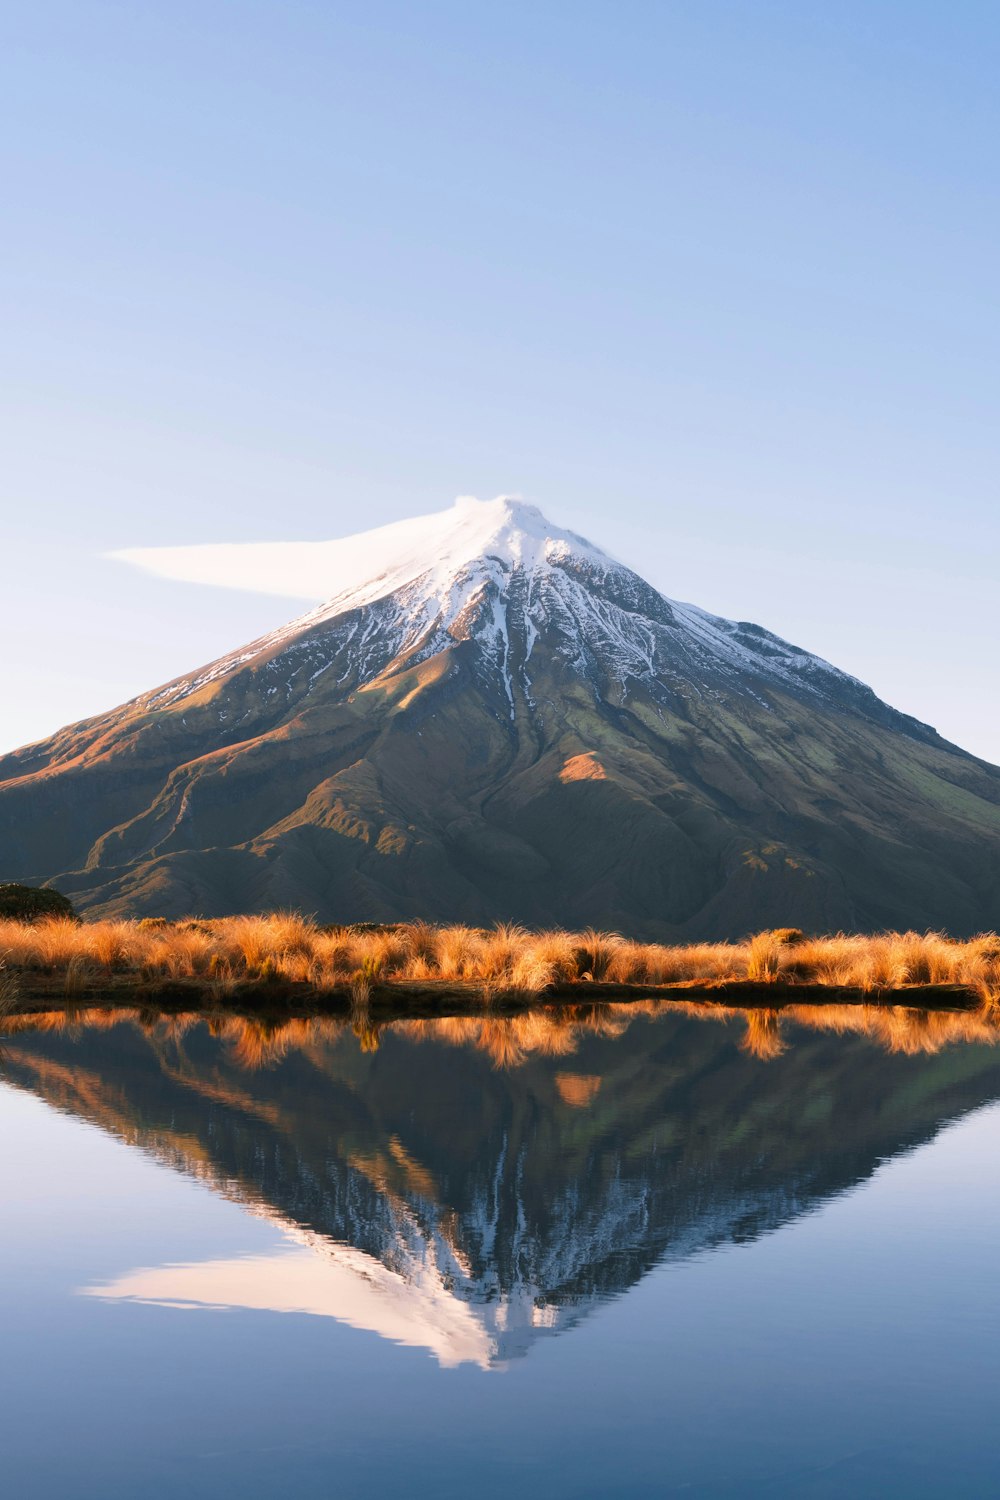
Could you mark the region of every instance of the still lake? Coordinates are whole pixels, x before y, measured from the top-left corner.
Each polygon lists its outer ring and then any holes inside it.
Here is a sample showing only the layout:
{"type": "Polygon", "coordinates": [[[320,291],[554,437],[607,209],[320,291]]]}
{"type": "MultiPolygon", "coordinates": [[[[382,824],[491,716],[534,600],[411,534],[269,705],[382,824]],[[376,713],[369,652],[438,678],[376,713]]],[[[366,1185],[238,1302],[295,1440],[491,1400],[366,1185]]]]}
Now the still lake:
{"type": "Polygon", "coordinates": [[[3,1040],[1,1081],[0,1412],[4,1493],[41,1500],[158,1500],[162,1497],[545,1496],[996,1496],[1000,1485],[1000,1051],[974,1023],[946,1016],[776,1021],[614,1006],[572,1022],[551,1014],[394,1025],[358,1036],[334,1022],[251,1023],[110,1016],[35,1022],[3,1040]]]}

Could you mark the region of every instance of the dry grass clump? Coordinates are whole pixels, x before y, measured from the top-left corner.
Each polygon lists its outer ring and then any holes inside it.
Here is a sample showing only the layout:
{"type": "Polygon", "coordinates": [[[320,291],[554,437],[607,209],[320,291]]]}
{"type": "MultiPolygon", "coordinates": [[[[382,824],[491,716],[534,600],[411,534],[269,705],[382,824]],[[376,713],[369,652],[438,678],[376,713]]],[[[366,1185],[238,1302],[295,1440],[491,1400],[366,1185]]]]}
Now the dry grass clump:
{"type": "Polygon", "coordinates": [[[771,933],[764,932],[753,937],[747,946],[745,965],[746,978],[752,981],[767,984],[775,981],[781,976],[786,954],[785,946],[771,933]]]}
{"type": "Polygon", "coordinates": [[[267,982],[349,993],[360,1014],[377,986],[431,981],[476,986],[485,998],[502,994],[533,996],[559,984],[690,985],[746,981],[761,985],[809,983],[879,992],[914,985],[959,985],[1000,1008],[1000,939],[993,933],[958,942],[940,933],[892,932],[873,935],[808,938],[792,927],[761,932],[739,943],[677,945],[642,943],[597,930],[532,932],[508,923],[485,929],[417,922],[378,927],[322,927],[292,912],[204,921],[164,922],[160,920],[77,922],[55,917],[30,924],[0,921],[0,960],[10,975],[36,970],[63,979],[69,991],[99,984],[104,976],[134,975],[137,981],[199,981],[204,990],[222,1001],[245,982],[267,982]]]}

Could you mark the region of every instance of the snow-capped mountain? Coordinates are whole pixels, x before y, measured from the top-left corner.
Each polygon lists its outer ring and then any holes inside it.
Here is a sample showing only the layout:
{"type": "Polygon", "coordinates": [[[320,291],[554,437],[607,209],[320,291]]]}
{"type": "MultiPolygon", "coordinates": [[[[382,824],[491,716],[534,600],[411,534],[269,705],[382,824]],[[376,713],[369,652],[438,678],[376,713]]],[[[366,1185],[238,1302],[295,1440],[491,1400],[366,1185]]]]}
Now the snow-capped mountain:
{"type": "MultiPolygon", "coordinates": [[[[864,684],[754,624],[724,620],[661,595],[629,568],[519,500],[460,500],[450,510],[327,544],[184,549],[187,574],[324,599],[283,628],[171,683],[0,761],[0,878],[55,881],[87,909],[108,912],[215,912],[291,904],[332,919],[424,917],[616,926],[657,937],[734,934],[771,921],[822,927],[935,924],[963,931],[1000,922],[1000,774],[880,701],[864,684]]],[[[123,554],[170,574],[173,555],[123,554]]]]}
{"type": "MultiPolygon", "coordinates": [[[[265,653],[277,652],[283,669],[296,640],[309,642],[295,653],[310,668],[309,687],[344,659],[355,687],[364,687],[400,659],[412,666],[465,639],[480,647],[482,677],[505,695],[513,719],[518,695],[531,706],[531,655],[539,635],[548,634],[567,667],[599,685],[607,681],[626,693],[630,682],[643,683],[658,697],[673,679],[740,680],[756,677],[811,690],[855,693],[877,705],[871,690],[821,659],[751,624],[722,619],[659,594],[631,570],[574,533],[552,525],[535,506],[505,496],[487,503],[463,496],[448,511],[387,526],[321,546],[205,548],[209,578],[212,556],[241,572],[241,553],[249,552],[255,565],[269,569],[271,590],[297,592],[308,583],[325,594],[322,604],[288,625],[194,674],[136,700],[148,706],[174,703],[265,653]],[[346,631],[330,629],[337,621],[349,621],[346,631]]],[[[141,562],[151,554],[125,552],[117,555],[141,562]]],[[[269,691],[281,691],[277,673],[269,691]]]]}

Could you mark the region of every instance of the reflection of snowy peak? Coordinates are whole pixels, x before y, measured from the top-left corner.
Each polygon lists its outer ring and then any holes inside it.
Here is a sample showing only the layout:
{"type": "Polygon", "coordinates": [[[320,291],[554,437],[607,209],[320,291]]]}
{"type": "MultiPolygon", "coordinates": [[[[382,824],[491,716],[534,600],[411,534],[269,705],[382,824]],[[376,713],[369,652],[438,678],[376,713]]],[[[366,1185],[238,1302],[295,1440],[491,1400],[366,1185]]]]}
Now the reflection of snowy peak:
{"type": "MultiPolygon", "coordinates": [[[[427,1348],[445,1368],[469,1362],[491,1370],[527,1355],[537,1339],[565,1332],[624,1287],[593,1279],[589,1255],[603,1265],[633,1264],[636,1239],[645,1237],[648,1263],[638,1266],[638,1275],[657,1259],[657,1236],[641,1194],[613,1194],[603,1207],[595,1238],[588,1240],[575,1220],[568,1220],[559,1246],[536,1247],[525,1230],[510,1281],[487,1260],[480,1275],[439,1222],[431,1228],[421,1223],[421,1210],[395,1204],[396,1229],[376,1254],[303,1228],[271,1211],[254,1209],[281,1231],[289,1246],[272,1254],[178,1263],[139,1269],[85,1289],[89,1296],[186,1308],[233,1307],[330,1317],[402,1345],[427,1348]]],[[[661,1246],[663,1260],[678,1261],[732,1238],[750,1222],[760,1234],[793,1216],[800,1206],[793,1201],[774,1206],[748,1198],[737,1200],[671,1234],[661,1246]]],[[[518,1204],[519,1222],[524,1223],[524,1204],[518,1204]]]]}
{"type": "Polygon", "coordinates": [[[84,1288],[86,1293],[100,1298],[184,1308],[237,1307],[250,1310],[302,1313],[331,1318],[402,1345],[427,1348],[445,1368],[469,1362],[486,1369],[497,1364],[497,1345],[475,1313],[434,1265],[423,1263],[408,1277],[359,1250],[298,1229],[273,1215],[266,1216],[282,1230],[289,1245],[273,1254],[177,1263],[135,1270],[106,1283],[84,1288]]]}
{"type": "Polygon", "coordinates": [[[260,1073],[242,1072],[227,1044],[198,1025],[180,1036],[164,1023],[147,1034],[128,1024],[96,1031],[19,1033],[6,1046],[5,1077],[63,1110],[84,1117],[266,1219],[282,1232],[273,1254],[138,1269],[90,1291],[97,1295],[192,1306],[232,1305],[330,1316],[404,1344],[427,1348],[444,1364],[471,1362],[490,1369],[526,1354],[539,1340],[570,1329],[657,1266],[769,1232],[869,1176],[882,1160],[931,1136],[937,1126],[1000,1094],[1000,1057],[988,1047],[924,1057],[887,1056],[860,1038],[798,1034],[789,1053],[763,1068],[722,1024],[667,1015],[654,1023],[636,1021],[622,1036],[585,1036],[575,1057],[533,1057],[520,1068],[501,1074],[484,1053],[442,1044],[415,1027],[384,1034],[377,1057],[362,1053],[349,1033],[333,1043],[310,1037],[260,1073]],[[568,1066],[591,1084],[588,1091],[565,1089],[568,1066]]]}
{"type": "Polygon", "coordinates": [[[517,500],[462,501],[447,511],[326,544],[213,548],[185,549],[185,574],[263,585],[324,601],[283,628],[106,714],[0,760],[0,811],[6,878],[53,882],[93,915],[185,915],[295,907],[329,921],[422,919],[611,928],[654,939],[733,937],[766,925],[810,928],[945,927],[959,934],[1000,926],[1000,775],[882,702],[862,683],[756,625],[726,620],[666,598],[621,563],[517,500]]]}

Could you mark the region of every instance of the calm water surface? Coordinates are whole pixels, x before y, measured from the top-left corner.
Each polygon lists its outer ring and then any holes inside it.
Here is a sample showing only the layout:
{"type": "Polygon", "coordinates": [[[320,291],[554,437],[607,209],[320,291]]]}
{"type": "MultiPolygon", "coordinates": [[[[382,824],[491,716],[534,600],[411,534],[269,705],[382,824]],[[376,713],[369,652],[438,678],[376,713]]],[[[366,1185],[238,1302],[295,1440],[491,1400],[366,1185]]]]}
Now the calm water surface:
{"type": "Polygon", "coordinates": [[[995,1496],[1000,1490],[1000,1055],[974,1026],[943,1017],[881,1024],[866,1036],[759,1018],[751,1023],[616,1010],[573,1026],[546,1018],[393,1027],[360,1036],[330,1023],[271,1028],[184,1020],[33,1026],[5,1039],[0,1087],[2,1161],[0,1432],[5,1494],[102,1500],[172,1497],[495,1496],[995,1496]]]}

